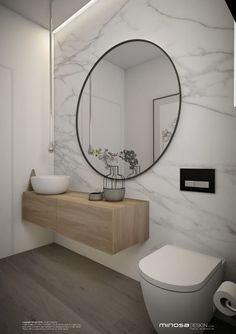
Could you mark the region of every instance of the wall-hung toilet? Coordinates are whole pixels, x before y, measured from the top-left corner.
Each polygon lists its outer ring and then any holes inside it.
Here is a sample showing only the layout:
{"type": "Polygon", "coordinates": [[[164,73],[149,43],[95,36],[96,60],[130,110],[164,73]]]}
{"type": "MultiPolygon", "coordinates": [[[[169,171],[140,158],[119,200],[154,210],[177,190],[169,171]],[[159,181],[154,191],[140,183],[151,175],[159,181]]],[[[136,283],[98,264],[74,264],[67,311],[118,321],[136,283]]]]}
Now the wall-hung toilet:
{"type": "Polygon", "coordinates": [[[147,309],[152,322],[158,333],[193,333],[193,329],[204,330],[206,326],[210,321],[214,312],[213,296],[218,287],[222,283],[223,273],[224,261],[221,259],[176,247],[177,246],[167,245],[142,259],[139,263],[139,267],[141,276],[141,284],[144,298],[147,309]]]}

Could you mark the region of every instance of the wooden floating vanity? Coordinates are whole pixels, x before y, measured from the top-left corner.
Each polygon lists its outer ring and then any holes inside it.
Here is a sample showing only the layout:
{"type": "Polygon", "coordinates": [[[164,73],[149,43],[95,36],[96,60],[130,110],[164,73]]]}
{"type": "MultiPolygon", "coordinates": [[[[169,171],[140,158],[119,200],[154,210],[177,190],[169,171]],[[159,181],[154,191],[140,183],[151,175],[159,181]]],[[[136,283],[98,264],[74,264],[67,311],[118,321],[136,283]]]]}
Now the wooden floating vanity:
{"type": "Polygon", "coordinates": [[[88,193],[73,192],[57,195],[40,195],[30,191],[23,193],[23,219],[46,228],[48,228],[70,238],[78,241],[108,253],[114,254],[133,245],[143,242],[149,238],[149,202],[147,201],[132,199],[126,199],[120,202],[88,201],[88,193]]]}

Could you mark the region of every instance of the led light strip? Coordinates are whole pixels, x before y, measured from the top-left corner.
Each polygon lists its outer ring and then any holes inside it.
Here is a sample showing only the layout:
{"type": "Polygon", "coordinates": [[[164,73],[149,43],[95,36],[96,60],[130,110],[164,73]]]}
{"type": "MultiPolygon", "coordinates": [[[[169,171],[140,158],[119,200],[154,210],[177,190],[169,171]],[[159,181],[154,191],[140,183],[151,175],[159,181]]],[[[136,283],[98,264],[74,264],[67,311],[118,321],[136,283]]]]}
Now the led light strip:
{"type": "Polygon", "coordinates": [[[54,34],[58,32],[80,15],[84,12],[90,7],[98,1],[99,0],[91,0],[84,6],[79,10],[60,25],[56,28],[57,29],[52,30],[53,23],[52,16],[52,4],[53,0],[50,0],[49,5],[49,27],[50,25],[49,33],[50,35],[49,40],[50,72],[50,105],[49,126],[49,147],[48,149],[50,153],[54,152],[55,139],[54,138],[54,76],[53,72],[54,64],[54,51],[53,53],[54,47],[53,48],[54,43],[54,34]]]}
{"type": "Polygon", "coordinates": [[[75,13],[60,25],[56,28],[53,31],[54,34],[58,32],[71,22],[80,15],[84,12],[90,7],[95,4],[98,0],[90,0],[90,1],[75,13]]]}

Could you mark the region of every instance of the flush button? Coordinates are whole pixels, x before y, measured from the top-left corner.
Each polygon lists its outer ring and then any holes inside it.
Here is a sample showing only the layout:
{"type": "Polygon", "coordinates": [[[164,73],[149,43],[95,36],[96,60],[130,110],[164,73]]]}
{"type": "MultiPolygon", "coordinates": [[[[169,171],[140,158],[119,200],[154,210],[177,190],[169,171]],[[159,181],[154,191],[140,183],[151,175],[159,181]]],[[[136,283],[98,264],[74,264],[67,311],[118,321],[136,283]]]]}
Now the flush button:
{"type": "Polygon", "coordinates": [[[209,182],[207,181],[194,181],[186,180],[185,182],[185,186],[188,187],[203,188],[209,188],[209,182]]]}

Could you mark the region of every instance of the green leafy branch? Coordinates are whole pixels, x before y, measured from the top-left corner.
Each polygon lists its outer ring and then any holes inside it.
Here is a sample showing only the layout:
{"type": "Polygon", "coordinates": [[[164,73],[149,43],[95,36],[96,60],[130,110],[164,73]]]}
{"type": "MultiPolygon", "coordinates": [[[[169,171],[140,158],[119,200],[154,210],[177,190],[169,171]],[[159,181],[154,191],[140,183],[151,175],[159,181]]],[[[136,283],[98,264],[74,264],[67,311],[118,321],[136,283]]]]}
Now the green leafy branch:
{"type": "Polygon", "coordinates": [[[137,154],[132,150],[125,150],[125,149],[119,153],[119,157],[126,162],[129,163],[131,171],[132,170],[133,170],[138,163],[137,154]]]}
{"type": "Polygon", "coordinates": [[[124,161],[128,163],[131,170],[133,170],[138,164],[137,154],[132,150],[123,150],[118,153],[113,153],[107,149],[107,148],[103,150],[99,147],[98,149],[90,147],[88,151],[88,154],[98,158],[100,160],[104,162],[106,168],[110,168],[108,167],[115,162],[117,163],[118,162],[117,158],[119,158],[124,161]]]}

